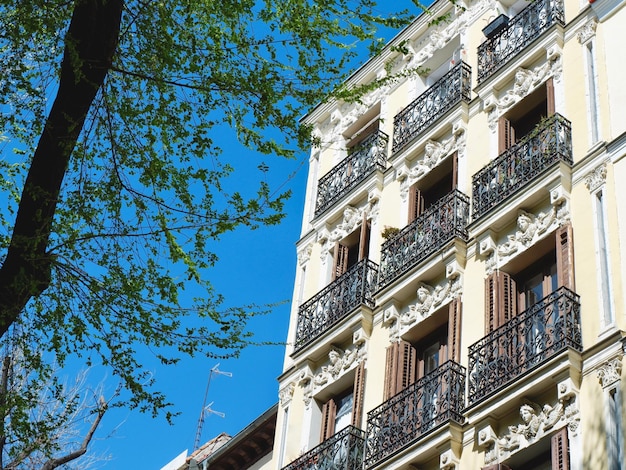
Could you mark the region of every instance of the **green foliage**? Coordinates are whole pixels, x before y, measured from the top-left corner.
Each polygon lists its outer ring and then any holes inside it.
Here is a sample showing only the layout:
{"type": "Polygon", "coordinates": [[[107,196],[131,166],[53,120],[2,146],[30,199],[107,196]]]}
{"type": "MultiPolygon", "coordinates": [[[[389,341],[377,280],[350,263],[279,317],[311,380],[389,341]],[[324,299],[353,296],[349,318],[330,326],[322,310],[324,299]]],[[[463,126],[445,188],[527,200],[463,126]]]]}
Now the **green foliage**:
{"type": "MultiPolygon", "coordinates": [[[[185,354],[222,358],[235,356],[252,338],[245,324],[250,316],[265,313],[271,306],[228,307],[208,281],[216,260],[215,243],[233,230],[280,223],[288,192],[276,192],[261,176],[272,169],[272,157],[293,158],[298,149],[309,144],[310,132],[297,121],[308,108],[329,97],[345,77],[357,55],[356,45],[368,44],[373,52],[380,49],[377,27],[400,27],[413,18],[407,10],[387,17],[372,0],[159,1],[127,0],[124,7],[119,43],[110,71],[94,102],[70,160],[57,204],[47,255],[52,261],[52,283],[26,306],[19,320],[21,331],[29,331],[29,346],[62,363],[70,356],[80,356],[87,362],[108,365],[130,393],[130,404],[155,414],[169,403],[155,388],[151,374],[137,361],[136,351],[150,349],[164,364],[173,364],[185,354]],[[216,141],[230,128],[244,147],[269,156],[261,167],[258,188],[238,187],[232,164],[248,158],[224,156],[216,141]]],[[[0,7],[0,133],[11,139],[12,153],[4,142],[0,181],[6,209],[0,213],[0,253],[8,246],[21,189],[55,92],[67,27],[77,0],[6,0],[0,7]]],[[[337,92],[340,98],[355,99],[377,82],[361,89],[337,92]]]]}

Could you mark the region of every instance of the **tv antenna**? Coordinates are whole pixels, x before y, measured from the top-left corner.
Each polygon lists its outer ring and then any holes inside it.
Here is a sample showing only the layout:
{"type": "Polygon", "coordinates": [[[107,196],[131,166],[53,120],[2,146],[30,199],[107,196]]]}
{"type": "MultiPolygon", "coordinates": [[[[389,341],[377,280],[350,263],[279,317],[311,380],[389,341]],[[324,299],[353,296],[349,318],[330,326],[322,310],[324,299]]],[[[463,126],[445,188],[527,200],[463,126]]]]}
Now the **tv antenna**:
{"type": "Polygon", "coordinates": [[[232,377],[232,373],[218,370],[219,364],[218,362],[210,371],[204,396],[203,404],[198,422],[194,444],[193,451],[197,450],[200,443],[205,416],[209,414],[214,414],[224,418],[225,414],[221,412],[214,410],[211,408],[214,402],[207,404],[207,400],[210,386],[213,375],[223,375],[228,377],[232,377]]]}

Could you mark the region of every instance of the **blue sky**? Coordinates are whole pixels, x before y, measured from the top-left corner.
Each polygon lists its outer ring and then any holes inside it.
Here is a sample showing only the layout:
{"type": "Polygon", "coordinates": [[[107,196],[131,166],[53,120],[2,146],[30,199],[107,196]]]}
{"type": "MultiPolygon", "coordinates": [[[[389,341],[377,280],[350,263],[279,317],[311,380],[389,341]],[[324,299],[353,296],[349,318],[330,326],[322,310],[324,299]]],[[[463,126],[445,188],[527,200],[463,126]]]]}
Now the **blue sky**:
{"type": "MultiPolygon", "coordinates": [[[[233,373],[232,377],[213,376],[207,402],[214,402],[212,408],[225,414],[224,418],[208,414],[203,425],[202,443],[222,432],[234,435],[278,401],[278,376],[282,370],[284,345],[247,347],[239,358],[219,361],[200,357],[186,358],[174,367],[155,366],[154,373],[159,385],[180,415],[174,419],[174,425],[170,426],[163,417],[153,418],[135,411],[113,409],[108,412],[99,429],[91,450],[110,458],[97,467],[109,470],[134,468],[158,470],[186,449],[192,450],[210,369],[219,363],[219,370],[233,373]]],[[[244,229],[228,235],[219,242],[217,250],[220,260],[209,276],[217,291],[225,295],[227,304],[240,305],[254,302],[258,304],[288,301],[274,309],[271,314],[253,319],[250,325],[259,341],[285,342],[296,263],[295,244],[300,234],[307,171],[308,153],[300,153],[295,161],[265,158],[271,169],[267,179],[277,184],[287,182],[286,188],[292,189],[293,193],[285,208],[286,217],[280,225],[260,228],[253,231],[244,229]]],[[[244,186],[257,180],[260,175],[255,165],[247,165],[236,174],[237,183],[244,186]]],[[[92,382],[100,380],[96,370],[89,375],[92,382]]],[[[232,143],[230,148],[236,148],[238,144],[232,143]]]]}

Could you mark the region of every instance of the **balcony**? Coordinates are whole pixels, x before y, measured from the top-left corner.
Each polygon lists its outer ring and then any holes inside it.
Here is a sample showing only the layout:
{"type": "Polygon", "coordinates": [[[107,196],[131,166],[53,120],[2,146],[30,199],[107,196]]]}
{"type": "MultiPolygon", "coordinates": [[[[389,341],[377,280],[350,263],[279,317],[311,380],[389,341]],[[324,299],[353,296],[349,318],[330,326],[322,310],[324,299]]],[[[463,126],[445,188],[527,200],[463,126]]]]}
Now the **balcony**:
{"type": "Polygon", "coordinates": [[[373,308],[374,304],[372,295],[375,290],[378,269],[378,265],[366,259],[352,266],[349,270],[338,278],[312,298],[304,303],[299,308],[295,344],[295,351],[300,349],[327,331],[362,303],[373,308]]]}
{"type": "Polygon", "coordinates": [[[310,451],[306,453],[282,469],[283,470],[357,470],[362,468],[365,436],[365,432],[352,426],[348,426],[310,451]]]}
{"type": "Polygon", "coordinates": [[[448,421],[463,423],[464,396],[466,375],[465,368],[452,361],[448,361],[431,373],[420,379],[375,409],[368,413],[365,465],[367,469],[417,440],[429,431],[448,421]]]}
{"type": "Polygon", "coordinates": [[[394,117],[393,152],[397,151],[428,127],[455,105],[461,101],[470,102],[471,69],[467,64],[461,62],[451,70],[426,91],[394,117]]]}
{"type": "Polygon", "coordinates": [[[438,201],[409,225],[402,229],[397,235],[383,243],[381,250],[381,258],[379,274],[378,289],[383,288],[421,261],[441,248],[456,236],[466,241],[468,236],[466,228],[469,218],[469,198],[458,190],[454,190],[438,201]]]}
{"type": "Polygon", "coordinates": [[[377,131],[362,142],[341,162],[319,180],[316,203],[315,217],[321,214],[378,168],[384,171],[386,163],[386,149],[388,137],[384,132],[377,131]]]}
{"type": "Polygon", "coordinates": [[[564,22],[563,4],[561,0],[536,0],[509,21],[507,26],[482,43],[478,49],[478,83],[482,82],[504,65],[507,61],[519,53],[528,45],[553,25],[557,23],[563,26],[564,22]]]}
{"type": "Polygon", "coordinates": [[[561,161],[573,165],[570,121],[557,114],[538,124],[536,128],[519,142],[510,148],[473,176],[472,190],[473,204],[473,220],[477,219],[497,205],[524,187],[557,162],[561,161]]]}
{"type": "Polygon", "coordinates": [[[561,287],[525,311],[519,314],[499,328],[469,347],[469,403],[473,404],[508,384],[535,367],[539,366],[569,347],[581,352],[582,348],[579,296],[565,287],[561,287]]]}

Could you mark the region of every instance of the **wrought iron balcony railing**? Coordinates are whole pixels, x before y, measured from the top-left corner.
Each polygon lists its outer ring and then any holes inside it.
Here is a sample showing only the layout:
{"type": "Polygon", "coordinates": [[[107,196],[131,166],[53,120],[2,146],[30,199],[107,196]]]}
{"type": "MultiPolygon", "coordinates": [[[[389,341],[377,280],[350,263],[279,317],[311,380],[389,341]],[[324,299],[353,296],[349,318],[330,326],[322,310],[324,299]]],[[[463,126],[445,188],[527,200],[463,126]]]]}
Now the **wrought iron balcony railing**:
{"type": "Polygon", "coordinates": [[[281,470],[358,470],[362,469],[365,436],[365,432],[353,426],[348,426],[297,459],[281,470]]]}
{"type": "Polygon", "coordinates": [[[395,152],[405,145],[435,121],[456,104],[462,100],[466,102],[470,101],[471,87],[471,67],[463,62],[461,62],[451,70],[394,117],[393,147],[391,151],[395,152]]]}
{"type": "Polygon", "coordinates": [[[377,131],[362,142],[341,162],[319,180],[316,203],[315,216],[319,215],[331,206],[344,195],[377,169],[385,170],[386,161],[386,152],[388,137],[383,131],[377,131]]]}
{"type": "Polygon", "coordinates": [[[542,33],[557,23],[564,25],[564,13],[562,0],[536,0],[510,20],[507,26],[481,44],[478,48],[478,75],[477,80],[479,84],[490,76],[501,67],[510,59],[521,51],[542,33]]]}
{"type": "Polygon", "coordinates": [[[454,190],[437,202],[415,220],[382,245],[378,285],[379,289],[384,287],[425,258],[439,249],[445,244],[456,237],[466,240],[468,235],[466,229],[469,219],[469,198],[458,190],[454,190]]]}
{"type": "Polygon", "coordinates": [[[368,413],[365,465],[368,468],[417,440],[426,433],[445,422],[452,421],[462,424],[464,420],[462,412],[465,406],[464,398],[466,374],[465,368],[452,361],[448,361],[431,373],[420,379],[378,407],[368,413]]]}
{"type": "Polygon", "coordinates": [[[299,307],[295,344],[295,350],[298,350],[325,332],[351,312],[355,308],[362,304],[374,307],[373,293],[375,290],[378,271],[378,265],[366,259],[359,262],[317,294],[299,307]]]}
{"type": "Polygon", "coordinates": [[[565,287],[561,287],[476,343],[469,347],[469,387],[468,402],[472,404],[504,386],[569,347],[582,352],[582,345],[579,296],[565,287]]]}
{"type": "Polygon", "coordinates": [[[557,113],[543,122],[539,123],[533,131],[519,142],[507,150],[473,176],[472,202],[473,206],[473,220],[478,218],[525,186],[558,161],[562,161],[573,165],[570,122],[557,113]]]}

